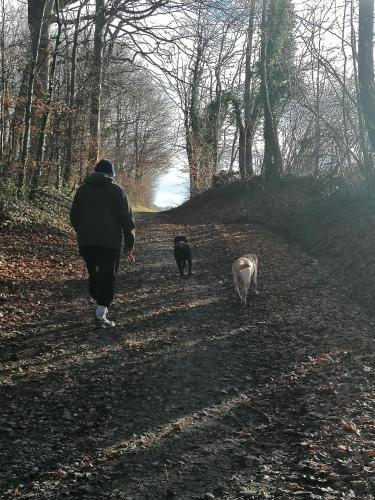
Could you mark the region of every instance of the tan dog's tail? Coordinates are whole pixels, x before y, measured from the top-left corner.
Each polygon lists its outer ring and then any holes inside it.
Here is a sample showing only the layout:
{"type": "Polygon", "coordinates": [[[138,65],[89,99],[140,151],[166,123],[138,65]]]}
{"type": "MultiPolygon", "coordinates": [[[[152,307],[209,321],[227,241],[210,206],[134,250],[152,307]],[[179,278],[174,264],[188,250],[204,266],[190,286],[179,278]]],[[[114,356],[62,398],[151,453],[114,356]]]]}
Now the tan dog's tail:
{"type": "Polygon", "coordinates": [[[241,270],[251,267],[252,264],[251,263],[249,260],[245,260],[247,261],[241,259],[239,262],[239,269],[241,270]]]}

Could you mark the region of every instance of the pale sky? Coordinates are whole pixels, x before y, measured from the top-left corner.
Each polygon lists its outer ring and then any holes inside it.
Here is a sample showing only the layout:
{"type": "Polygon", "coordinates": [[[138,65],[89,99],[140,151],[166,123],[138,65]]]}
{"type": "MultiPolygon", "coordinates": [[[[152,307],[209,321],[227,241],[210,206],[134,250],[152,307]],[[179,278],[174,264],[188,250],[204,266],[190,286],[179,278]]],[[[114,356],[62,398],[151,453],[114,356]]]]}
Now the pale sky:
{"type": "Polygon", "coordinates": [[[176,167],[172,167],[168,172],[160,177],[156,185],[154,203],[157,207],[164,208],[169,208],[177,206],[183,203],[189,196],[189,192],[188,173],[176,167]]]}

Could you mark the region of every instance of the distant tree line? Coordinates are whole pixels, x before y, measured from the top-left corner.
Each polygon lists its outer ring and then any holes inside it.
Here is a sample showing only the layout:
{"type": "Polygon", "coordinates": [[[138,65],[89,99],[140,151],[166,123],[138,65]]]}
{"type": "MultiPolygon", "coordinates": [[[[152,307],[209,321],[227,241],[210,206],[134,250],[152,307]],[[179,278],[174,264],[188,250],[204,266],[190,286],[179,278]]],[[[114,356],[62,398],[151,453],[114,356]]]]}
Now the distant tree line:
{"type": "Polygon", "coordinates": [[[374,186],[375,100],[373,53],[374,0],[315,0],[294,3],[289,0],[28,0],[27,6],[0,0],[0,178],[3,185],[12,186],[19,196],[35,197],[40,189],[47,186],[63,190],[82,180],[99,157],[107,157],[115,163],[119,176],[129,185],[134,197],[146,202],[151,201],[153,180],[169,167],[174,156],[181,151],[185,152],[191,196],[209,187],[220,171],[245,179],[257,174],[274,183],[284,176],[312,176],[322,179],[329,189],[344,189],[347,193],[372,192],[374,186]]]}
{"type": "MultiPolygon", "coordinates": [[[[0,105],[0,175],[2,183],[13,184],[19,196],[34,198],[40,188],[50,186],[60,189],[82,180],[99,157],[107,157],[115,162],[119,176],[124,178],[138,198],[149,198],[154,177],[169,166],[174,140],[174,112],[171,100],[159,88],[150,72],[146,68],[142,54],[161,46],[160,28],[153,26],[155,16],[169,3],[163,0],[146,2],[142,1],[66,0],[28,0],[28,6],[0,0],[0,40],[1,62],[0,105]]],[[[169,33],[163,33],[164,43],[168,42],[169,33]]]]}
{"type": "Polygon", "coordinates": [[[360,0],[293,2],[289,0],[232,0],[227,2],[198,2],[181,25],[181,33],[188,34],[188,41],[172,59],[170,84],[175,86],[181,112],[184,118],[185,145],[189,165],[191,195],[210,186],[212,177],[222,170],[231,172],[237,169],[242,180],[258,174],[273,182],[284,176],[312,176],[320,179],[330,192],[340,188],[350,195],[373,191],[375,130],[375,97],[373,55],[373,21],[374,1],[360,0]]]}

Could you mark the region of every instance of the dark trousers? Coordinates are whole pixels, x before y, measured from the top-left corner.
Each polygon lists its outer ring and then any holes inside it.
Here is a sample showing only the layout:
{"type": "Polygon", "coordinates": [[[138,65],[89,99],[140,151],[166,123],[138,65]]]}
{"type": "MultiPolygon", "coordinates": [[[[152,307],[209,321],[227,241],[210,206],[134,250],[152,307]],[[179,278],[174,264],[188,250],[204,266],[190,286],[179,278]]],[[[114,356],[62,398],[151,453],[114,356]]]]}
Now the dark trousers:
{"type": "Polygon", "coordinates": [[[115,279],[119,264],[120,258],[120,251],[114,249],[103,247],[80,247],[80,254],[85,261],[89,277],[89,292],[91,297],[96,300],[98,305],[109,307],[114,297],[115,283],[115,279]]]}

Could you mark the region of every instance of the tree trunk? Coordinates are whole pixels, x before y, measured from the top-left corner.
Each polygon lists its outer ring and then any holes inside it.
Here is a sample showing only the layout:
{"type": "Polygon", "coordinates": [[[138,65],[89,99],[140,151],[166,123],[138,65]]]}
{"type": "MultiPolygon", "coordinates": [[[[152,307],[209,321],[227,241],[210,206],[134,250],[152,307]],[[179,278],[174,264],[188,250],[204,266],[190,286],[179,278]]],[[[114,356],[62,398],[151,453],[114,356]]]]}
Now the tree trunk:
{"type": "Polygon", "coordinates": [[[46,131],[50,111],[50,107],[52,100],[53,87],[56,67],[56,63],[60,41],[62,26],[59,14],[59,0],[55,0],[58,28],[56,36],[55,47],[53,55],[49,79],[47,98],[40,125],[40,130],[38,136],[38,140],[35,161],[35,166],[32,177],[29,198],[34,199],[39,186],[39,182],[42,170],[42,164],[44,159],[44,155],[46,131]]]}
{"type": "Polygon", "coordinates": [[[242,180],[246,178],[247,177],[246,172],[246,139],[244,127],[241,125],[239,128],[239,167],[240,177],[242,180]]]}
{"type": "Polygon", "coordinates": [[[53,6],[54,0],[29,0],[28,21],[31,35],[32,53],[38,52],[37,66],[36,70],[34,90],[34,98],[38,98],[44,100],[47,90],[49,81],[50,37],[50,22],[42,22],[45,20],[51,15],[53,6]],[[36,33],[40,28],[40,38],[38,42],[36,33]]]}
{"type": "Polygon", "coordinates": [[[265,178],[272,182],[276,181],[280,178],[282,170],[282,158],[275,124],[270,102],[269,95],[267,67],[267,55],[268,33],[268,11],[267,0],[263,0],[261,36],[261,58],[260,62],[261,74],[261,83],[264,114],[264,164],[264,168],[265,178]]]}
{"type": "Polygon", "coordinates": [[[189,109],[188,124],[188,130],[190,150],[190,155],[188,151],[188,157],[190,161],[189,167],[190,171],[190,195],[193,196],[199,192],[200,188],[200,177],[201,171],[200,164],[202,155],[200,138],[201,132],[200,128],[199,105],[199,87],[201,80],[202,71],[201,66],[203,51],[201,44],[201,40],[198,43],[196,58],[194,64],[191,86],[191,100],[189,109]]]}
{"type": "Polygon", "coordinates": [[[184,113],[185,139],[186,139],[186,152],[188,160],[189,170],[190,195],[190,198],[194,196],[198,193],[196,176],[194,160],[194,156],[192,140],[192,135],[190,125],[189,110],[185,108],[184,113]]]}
{"type": "Polygon", "coordinates": [[[320,69],[321,41],[321,26],[319,26],[318,31],[318,46],[317,48],[319,56],[317,59],[316,82],[316,86],[315,105],[317,112],[315,116],[314,131],[314,173],[315,177],[319,177],[320,165],[320,155],[321,129],[320,110],[321,90],[320,73],[320,69]]]}
{"type": "Polygon", "coordinates": [[[64,170],[63,181],[65,185],[69,183],[71,177],[72,167],[73,146],[75,117],[76,109],[75,111],[76,79],[76,70],[77,62],[78,42],[79,28],[81,12],[84,3],[81,3],[78,9],[75,25],[75,29],[73,38],[72,53],[71,72],[69,86],[69,115],[67,131],[66,150],[65,166],[64,170]]]}
{"type": "Polygon", "coordinates": [[[231,156],[230,165],[228,171],[230,173],[234,172],[233,171],[234,163],[236,159],[238,149],[237,145],[239,130],[238,126],[236,126],[234,137],[232,143],[231,152],[231,156]]]}
{"type": "Polygon", "coordinates": [[[214,115],[213,132],[212,157],[213,156],[212,162],[213,162],[212,168],[213,172],[211,173],[216,173],[218,169],[219,159],[219,144],[221,128],[222,101],[222,88],[220,78],[220,67],[215,68],[216,80],[216,101],[215,99],[216,106],[214,115]]]}
{"type": "Polygon", "coordinates": [[[233,105],[234,113],[236,118],[237,130],[238,128],[239,146],[238,152],[239,160],[239,167],[240,179],[242,180],[246,178],[246,171],[245,162],[246,154],[245,129],[244,125],[242,121],[241,113],[241,109],[239,101],[232,95],[231,100],[233,105]]]}
{"type": "Polygon", "coordinates": [[[373,49],[374,51],[373,34],[374,12],[374,0],[359,0],[359,22],[358,45],[358,70],[360,97],[361,106],[371,147],[375,152],[375,93],[374,68],[373,49]]]}
{"type": "Polygon", "coordinates": [[[252,145],[254,134],[252,133],[253,125],[251,118],[252,111],[251,92],[252,71],[251,67],[252,63],[252,53],[254,29],[255,7],[255,0],[251,0],[248,25],[245,65],[244,99],[244,109],[245,131],[245,145],[244,164],[243,169],[247,178],[253,175],[252,150],[252,145]]]}
{"type": "Polygon", "coordinates": [[[352,52],[353,70],[356,94],[356,110],[358,119],[359,135],[359,143],[361,154],[361,159],[360,168],[365,178],[369,181],[371,176],[370,172],[372,172],[373,166],[373,161],[368,149],[368,143],[366,135],[366,128],[360,100],[360,87],[358,71],[358,58],[356,34],[354,23],[354,0],[351,0],[351,14],[350,18],[351,30],[351,46],[352,52]]]}
{"type": "Polygon", "coordinates": [[[27,94],[27,98],[25,107],[24,124],[24,129],[20,162],[21,163],[18,177],[17,192],[19,196],[22,194],[24,187],[26,171],[26,165],[28,154],[30,130],[33,99],[35,76],[38,60],[40,42],[46,4],[46,0],[43,2],[38,1],[38,19],[35,15],[35,0],[29,2],[29,21],[31,40],[31,58],[28,81],[27,94]]]}
{"type": "Polygon", "coordinates": [[[27,92],[30,69],[30,63],[28,62],[23,69],[19,92],[17,97],[13,114],[11,121],[9,134],[8,135],[8,167],[21,157],[21,151],[22,143],[20,131],[23,125],[24,120],[25,104],[27,97],[27,92]]]}
{"type": "MultiPolygon", "coordinates": [[[[47,21],[52,12],[54,0],[29,0],[28,22],[31,35],[32,51],[33,55],[37,51],[38,55],[35,70],[35,76],[33,88],[33,105],[38,105],[41,109],[47,106],[46,101],[48,97],[49,74],[50,68],[50,23],[47,21]],[[33,33],[38,31],[40,24],[40,38],[38,43],[33,33]]],[[[42,126],[43,116],[40,117],[32,112],[31,121],[31,129],[39,132],[42,126]]],[[[39,140],[38,134],[31,134],[29,147],[31,156],[35,157],[39,140]]]]}
{"type": "Polygon", "coordinates": [[[5,177],[4,166],[4,154],[5,132],[5,113],[6,91],[6,80],[5,57],[5,9],[4,0],[1,0],[1,25],[2,27],[0,37],[1,63],[1,78],[0,101],[0,177],[5,177]]]}
{"type": "Polygon", "coordinates": [[[105,0],[96,0],[96,11],[94,37],[94,51],[91,72],[91,85],[92,89],[91,94],[90,125],[90,138],[89,163],[92,165],[96,163],[98,159],[100,147],[100,113],[102,86],[103,70],[103,60],[104,38],[103,33],[106,22],[105,13],[105,0]]]}
{"type": "Polygon", "coordinates": [[[212,182],[212,174],[218,172],[219,162],[219,146],[223,121],[222,112],[223,103],[222,102],[222,91],[221,74],[223,63],[223,56],[224,44],[226,39],[227,31],[224,29],[221,38],[218,61],[215,67],[215,78],[216,82],[214,115],[213,124],[212,158],[212,170],[209,174],[209,187],[212,182]]]}

